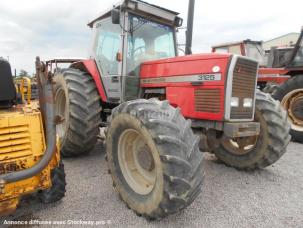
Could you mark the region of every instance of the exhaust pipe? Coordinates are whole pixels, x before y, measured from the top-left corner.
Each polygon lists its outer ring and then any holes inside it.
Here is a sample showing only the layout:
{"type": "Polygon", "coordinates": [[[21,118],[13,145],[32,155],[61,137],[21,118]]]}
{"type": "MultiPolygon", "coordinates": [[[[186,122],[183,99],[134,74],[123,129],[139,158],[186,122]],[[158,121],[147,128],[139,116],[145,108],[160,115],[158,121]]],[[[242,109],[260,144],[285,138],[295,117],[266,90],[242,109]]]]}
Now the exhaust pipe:
{"type": "Polygon", "coordinates": [[[38,56],[36,59],[36,69],[39,88],[39,102],[42,109],[41,109],[45,127],[47,145],[46,146],[46,150],[43,156],[39,162],[32,167],[28,169],[16,172],[0,175],[0,183],[3,188],[3,184],[15,182],[36,176],[38,174],[48,165],[56,151],[56,133],[55,120],[54,105],[53,90],[52,79],[48,75],[48,70],[43,63],[42,65],[38,56]]]}
{"type": "Polygon", "coordinates": [[[192,44],[193,28],[194,18],[195,4],[195,0],[189,0],[188,14],[187,21],[186,39],[185,55],[191,55],[192,53],[192,44]]]}

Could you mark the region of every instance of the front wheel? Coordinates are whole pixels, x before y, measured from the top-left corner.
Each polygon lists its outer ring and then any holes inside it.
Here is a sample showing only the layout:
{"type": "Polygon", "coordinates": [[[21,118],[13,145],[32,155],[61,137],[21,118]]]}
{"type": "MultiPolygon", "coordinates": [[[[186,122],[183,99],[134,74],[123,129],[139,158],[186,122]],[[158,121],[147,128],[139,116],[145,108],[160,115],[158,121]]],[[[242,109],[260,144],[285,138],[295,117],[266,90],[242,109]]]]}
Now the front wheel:
{"type": "Polygon", "coordinates": [[[139,100],[127,102],[114,109],[109,125],[106,142],[107,158],[110,173],[111,173],[114,185],[122,199],[127,205],[130,208],[138,214],[150,219],[159,219],[164,217],[169,214],[176,213],[191,204],[201,191],[202,181],[203,177],[202,170],[202,153],[199,152],[199,138],[192,133],[191,126],[191,121],[186,121],[179,111],[168,104],[168,102],[161,102],[158,100],[153,99],[151,100],[139,100]]]}
{"type": "Polygon", "coordinates": [[[48,189],[38,192],[40,200],[44,203],[52,203],[60,200],[65,196],[66,188],[66,183],[64,165],[63,163],[60,159],[59,166],[55,168],[51,171],[51,178],[52,186],[48,189]]]}
{"type": "Polygon", "coordinates": [[[276,88],[275,92],[273,93],[273,97],[281,102],[282,106],[287,112],[289,119],[291,123],[291,134],[294,140],[303,143],[303,75],[298,75],[288,80],[280,86],[276,88]]]}
{"type": "Polygon", "coordinates": [[[256,102],[255,121],[260,123],[260,135],[248,137],[230,138],[223,135],[218,146],[213,151],[220,160],[229,166],[245,170],[253,170],[259,168],[264,168],[278,161],[285,152],[290,139],[289,131],[290,129],[290,125],[287,119],[287,114],[281,107],[279,102],[274,100],[270,95],[258,91],[256,95],[256,102]]]}

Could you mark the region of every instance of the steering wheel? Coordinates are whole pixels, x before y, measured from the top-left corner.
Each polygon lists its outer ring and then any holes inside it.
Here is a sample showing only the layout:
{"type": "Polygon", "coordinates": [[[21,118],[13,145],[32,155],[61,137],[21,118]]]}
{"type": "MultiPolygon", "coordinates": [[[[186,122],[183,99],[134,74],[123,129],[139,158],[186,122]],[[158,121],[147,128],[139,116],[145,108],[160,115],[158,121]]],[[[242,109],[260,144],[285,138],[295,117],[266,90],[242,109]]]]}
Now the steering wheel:
{"type": "Polygon", "coordinates": [[[138,59],[137,60],[138,56],[142,55],[145,51],[145,46],[141,46],[137,48],[136,48],[133,53],[134,59],[135,61],[139,60],[138,59]],[[140,53],[136,54],[136,53],[140,51],[140,53]]]}
{"type": "Polygon", "coordinates": [[[98,59],[98,61],[103,71],[105,71],[106,74],[109,74],[117,71],[118,67],[118,63],[116,61],[112,61],[108,60],[105,56],[101,54],[98,59]]]}

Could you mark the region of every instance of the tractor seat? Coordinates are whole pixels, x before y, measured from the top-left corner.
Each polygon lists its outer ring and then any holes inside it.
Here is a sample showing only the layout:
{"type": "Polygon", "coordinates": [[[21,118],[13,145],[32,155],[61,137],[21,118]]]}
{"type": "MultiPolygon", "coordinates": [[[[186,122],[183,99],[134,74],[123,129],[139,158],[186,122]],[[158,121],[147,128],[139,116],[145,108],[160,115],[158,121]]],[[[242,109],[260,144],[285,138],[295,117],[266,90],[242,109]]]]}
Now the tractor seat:
{"type": "Polygon", "coordinates": [[[0,58],[0,108],[9,108],[16,104],[16,91],[13,79],[9,62],[2,58],[0,58]]]}

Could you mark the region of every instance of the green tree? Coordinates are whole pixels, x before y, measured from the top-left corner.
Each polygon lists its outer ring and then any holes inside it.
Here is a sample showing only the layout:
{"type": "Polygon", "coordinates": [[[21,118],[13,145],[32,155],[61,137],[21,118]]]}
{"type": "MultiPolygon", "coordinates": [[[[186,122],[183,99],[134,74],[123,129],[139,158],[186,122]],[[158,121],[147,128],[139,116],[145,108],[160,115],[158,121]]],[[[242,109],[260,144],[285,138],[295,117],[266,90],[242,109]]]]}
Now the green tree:
{"type": "Polygon", "coordinates": [[[28,77],[29,75],[29,73],[25,70],[21,69],[19,73],[19,77],[28,77]]]}

